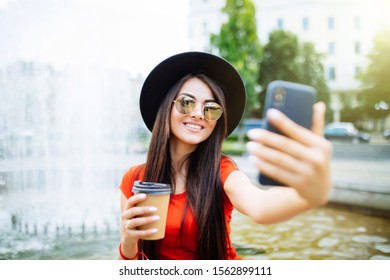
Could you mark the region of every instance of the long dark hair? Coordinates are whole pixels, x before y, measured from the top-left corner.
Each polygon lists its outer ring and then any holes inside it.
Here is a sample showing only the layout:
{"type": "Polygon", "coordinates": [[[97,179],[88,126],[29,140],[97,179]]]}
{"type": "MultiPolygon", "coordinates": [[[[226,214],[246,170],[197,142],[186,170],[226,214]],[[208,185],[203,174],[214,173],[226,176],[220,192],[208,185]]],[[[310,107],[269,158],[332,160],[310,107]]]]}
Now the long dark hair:
{"type": "MultiPolygon", "coordinates": [[[[186,163],[187,169],[186,185],[187,199],[187,204],[183,212],[182,226],[185,219],[184,213],[189,207],[194,215],[198,229],[197,248],[197,255],[199,259],[227,259],[228,236],[224,211],[224,202],[223,189],[220,177],[220,161],[222,156],[221,147],[227,132],[226,103],[223,92],[218,84],[203,74],[197,75],[187,75],[180,80],[171,88],[159,109],[152,133],[146,164],[144,180],[147,181],[167,183],[174,185],[174,171],[171,163],[170,150],[170,116],[174,100],[183,84],[191,78],[196,77],[208,85],[218,103],[223,107],[224,113],[218,121],[210,137],[198,145],[195,151],[189,154],[182,164],[186,163]]],[[[155,249],[155,241],[149,241],[141,240],[139,246],[151,259],[156,258],[155,249]]]]}

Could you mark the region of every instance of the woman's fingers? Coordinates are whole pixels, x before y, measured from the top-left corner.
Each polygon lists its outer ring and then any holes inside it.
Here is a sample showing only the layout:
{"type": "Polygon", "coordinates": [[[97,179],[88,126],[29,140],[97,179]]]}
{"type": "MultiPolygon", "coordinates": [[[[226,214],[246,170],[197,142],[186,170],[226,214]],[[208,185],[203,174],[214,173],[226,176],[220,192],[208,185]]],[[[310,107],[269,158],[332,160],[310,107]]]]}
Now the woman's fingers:
{"type": "Polygon", "coordinates": [[[260,172],[288,186],[294,187],[300,194],[313,204],[320,204],[329,192],[330,186],[330,174],[329,169],[332,151],[332,146],[323,136],[325,108],[324,104],[320,102],[313,105],[313,111],[312,130],[307,129],[299,125],[294,122],[281,112],[277,110],[269,110],[267,116],[267,120],[283,134],[279,134],[261,129],[254,129],[249,131],[248,135],[251,141],[247,145],[251,158],[255,163],[260,172]]]}
{"type": "Polygon", "coordinates": [[[132,196],[128,199],[125,208],[125,210],[129,209],[133,207],[139,203],[145,200],[146,198],[146,194],[142,193],[140,193],[132,196]]]}
{"type": "Polygon", "coordinates": [[[129,237],[133,239],[137,240],[141,238],[145,238],[157,232],[157,228],[152,228],[145,230],[140,230],[139,227],[145,225],[150,224],[160,219],[160,217],[156,215],[152,215],[157,211],[157,207],[147,206],[137,206],[137,204],[145,200],[146,196],[145,194],[136,194],[128,199],[124,210],[122,213],[122,222],[123,232],[129,237]]]}
{"type": "Polygon", "coordinates": [[[156,228],[151,228],[146,230],[130,229],[126,230],[126,234],[131,238],[136,240],[149,237],[158,231],[158,229],[156,228]]]}
{"type": "Polygon", "coordinates": [[[290,168],[286,168],[272,162],[266,160],[268,159],[252,156],[250,156],[251,163],[254,163],[261,172],[269,177],[274,179],[284,185],[289,186],[295,186],[300,184],[302,176],[302,171],[295,172],[290,168]]]}
{"type": "MultiPolygon", "coordinates": [[[[247,143],[247,148],[250,153],[260,159],[264,162],[283,168],[288,171],[296,173],[303,172],[301,165],[302,165],[301,155],[298,150],[294,150],[293,149],[294,153],[287,153],[283,150],[279,150],[274,148],[257,142],[252,141],[247,143]]],[[[285,146],[281,146],[284,148],[288,150],[285,146]]]]}
{"type": "Polygon", "coordinates": [[[296,158],[301,159],[304,154],[305,148],[303,144],[289,138],[285,136],[281,135],[262,129],[253,129],[248,132],[249,139],[253,141],[248,143],[250,150],[250,152],[256,154],[262,146],[255,147],[254,142],[262,145],[276,150],[281,151],[291,156],[296,158]]]}
{"type": "Polygon", "coordinates": [[[131,238],[138,239],[150,236],[158,231],[156,228],[151,228],[144,230],[140,230],[138,227],[153,223],[154,222],[160,219],[160,217],[156,215],[152,215],[154,216],[150,216],[137,218],[130,219],[123,222],[125,229],[126,232],[131,238]]]}
{"type": "Polygon", "coordinates": [[[325,103],[322,102],[314,103],[313,110],[312,130],[315,134],[322,136],[325,124],[325,118],[326,108],[325,103]]]}
{"type": "Polygon", "coordinates": [[[133,229],[143,225],[152,223],[159,220],[160,218],[159,216],[155,215],[150,215],[152,216],[140,217],[134,218],[126,220],[123,222],[126,229],[133,229]]]}
{"type": "Polygon", "coordinates": [[[322,153],[320,153],[314,149],[310,148],[301,149],[303,154],[298,153],[298,157],[293,156],[297,153],[288,153],[283,150],[278,150],[274,148],[254,142],[249,142],[247,145],[249,151],[251,155],[251,160],[263,174],[275,179],[284,184],[298,187],[305,184],[318,174],[324,164],[326,165],[326,159],[316,159],[320,158],[322,153]]]}
{"type": "Polygon", "coordinates": [[[294,140],[307,146],[311,146],[316,145],[322,137],[324,127],[325,105],[322,101],[313,105],[312,130],[309,130],[299,125],[290,119],[280,111],[275,109],[270,109],[267,113],[267,120],[274,126],[283,134],[288,137],[294,140]]]}

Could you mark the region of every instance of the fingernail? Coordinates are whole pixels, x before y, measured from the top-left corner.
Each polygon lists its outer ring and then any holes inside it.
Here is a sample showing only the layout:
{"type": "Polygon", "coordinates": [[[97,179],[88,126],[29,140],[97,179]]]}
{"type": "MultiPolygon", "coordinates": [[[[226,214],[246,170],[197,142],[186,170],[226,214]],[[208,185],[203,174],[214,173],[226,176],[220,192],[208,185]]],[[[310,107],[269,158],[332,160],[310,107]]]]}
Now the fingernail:
{"type": "Polygon", "coordinates": [[[258,144],[257,144],[254,142],[251,141],[247,143],[246,146],[249,152],[251,153],[258,149],[258,144]]]}
{"type": "Polygon", "coordinates": [[[146,196],[146,194],[142,193],[140,193],[138,194],[139,198],[145,198],[146,196]]]}
{"type": "Polygon", "coordinates": [[[159,230],[156,228],[152,228],[148,230],[150,231],[149,232],[151,233],[155,233],[159,230]]]}
{"type": "Polygon", "coordinates": [[[156,212],[157,210],[157,208],[153,206],[149,207],[148,211],[149,209],[149,212],[156,212]]]}
{"type": "Polygon", "coordinates": [[[160,218],[160,217],[156,215],[157,216],[153,216],[150,218],[154,221],[158,221],[160,218]]]}
{"type": "Polygon", "coordinates": [[[321,101],[322,102],[318,102],[316,105],[318,110],[322,113],[326,111],[326,107],[325,103],[321,101]]]}
{"type": "Polygon", "coordinates": [[[261,162],[260,161],[256,156],[250,155],[249,154],[248,159],[252,164],[257,165],[261,162]]]}
{"type": "Polygon", "coordinates": [[[260,129],[253,129],[249,130],[247,134],[250,139],[257,139],[261,138],[262,134],[260,129]]]}
{"type": "Polygon", "coordinates": [[[280,118],[281,114],[279,110],[271,108],[271,110],[270,108],[267,112],[267,117],[272,119],[276,119],[275,120],[280,118]]]}

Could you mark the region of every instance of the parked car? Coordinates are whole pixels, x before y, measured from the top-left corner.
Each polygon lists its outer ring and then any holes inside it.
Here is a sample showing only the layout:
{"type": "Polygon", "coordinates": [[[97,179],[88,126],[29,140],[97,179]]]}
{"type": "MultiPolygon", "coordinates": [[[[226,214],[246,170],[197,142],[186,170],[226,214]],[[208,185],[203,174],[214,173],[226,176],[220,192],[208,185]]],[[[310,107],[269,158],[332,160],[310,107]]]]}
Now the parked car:
{"type": "Polygon", "coordinates": [[[384,138],[388,140],[390,143],[390,130],[385,130],[383,133],[384,138]]]}
{"type": "Polygon", "coordinates": [[[257,128],[263,128],[264,123],[263,119],[247,119],[245,121],[244,119],[242,130],[243,128],[243,132],[246,134],[249,130],[257,128]]]}
{"type": "Polygon", "coordinates": [[[357,143],[368,143],[370,140],[370,135],[366,133],[360,133],[353,123],[347,122],[334,122],[330,123],[325,126],[324,135],[326,139],[346,142],[357,143]]]}

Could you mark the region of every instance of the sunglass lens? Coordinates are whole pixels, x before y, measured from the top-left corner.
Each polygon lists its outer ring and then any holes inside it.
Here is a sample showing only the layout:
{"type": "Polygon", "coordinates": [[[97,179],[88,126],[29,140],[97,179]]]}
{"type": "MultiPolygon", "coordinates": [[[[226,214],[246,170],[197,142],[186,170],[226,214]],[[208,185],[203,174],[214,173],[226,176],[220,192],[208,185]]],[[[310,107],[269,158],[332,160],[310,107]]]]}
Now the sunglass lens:
{"type": "Polygon", "coordinates": [[[209,120],[213,121],[217,120],[221,117],[222,113],[222,109],[220,105],[215,103],[210,103],[212,104],[206,104],[204,107],[204,115],[207,120],[209,120]]]}
{"type": "Polygon", "coordinates": [[[176,107],[179,112],[183,114],[190,114],[195,108],[196,103],[194,102],[196,101],[189,97],[182,97],[178,99],[176,103],[176,107]]]}

